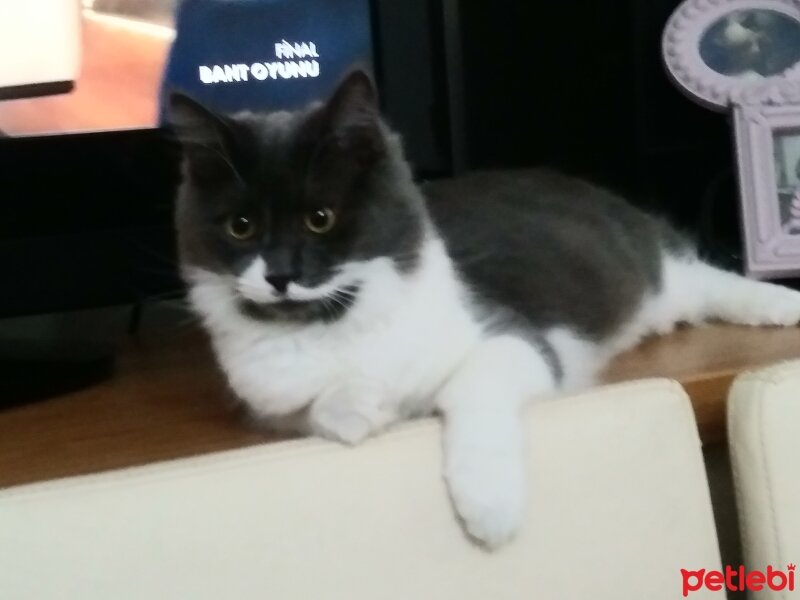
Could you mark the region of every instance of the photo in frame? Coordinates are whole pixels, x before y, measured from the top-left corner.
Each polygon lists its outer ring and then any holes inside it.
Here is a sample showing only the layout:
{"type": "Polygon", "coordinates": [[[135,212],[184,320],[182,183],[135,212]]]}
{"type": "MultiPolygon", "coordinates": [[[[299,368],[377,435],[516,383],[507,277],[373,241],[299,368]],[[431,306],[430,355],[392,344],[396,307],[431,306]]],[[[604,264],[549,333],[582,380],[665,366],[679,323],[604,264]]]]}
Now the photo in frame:
{"type": "Polygon", "coordinates": [[[663,58],[669,74],[678,87],[692,99],[707,108],[732,113],[736,151],[746,276],[763,279],[798,276],[800,272],[800,0],[686,0],[675,11],[665,27],[662,44],[663,58]]]}

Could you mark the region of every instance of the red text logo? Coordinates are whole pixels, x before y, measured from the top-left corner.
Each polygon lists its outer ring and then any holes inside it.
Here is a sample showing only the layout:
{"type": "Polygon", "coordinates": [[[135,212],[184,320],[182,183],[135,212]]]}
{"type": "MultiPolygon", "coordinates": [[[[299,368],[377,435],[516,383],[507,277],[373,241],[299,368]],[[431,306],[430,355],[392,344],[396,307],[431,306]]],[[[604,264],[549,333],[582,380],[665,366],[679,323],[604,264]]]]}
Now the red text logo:
{"type": "Polygon", "coordinates": [[[685,598],[691,593],[704,588],[711,591],[720,591],[724,589],[731,591],[760,591],[766,589],[774,591],[795,591],[795,564],[788,564],[785,571],[768,566],[766,571],[753,570],[748,572],[743,565],[736,569],[729,565],[725,567],[725,571],[707,570],[703,569],[692,571],[681,568],[682,582],[682,593],[685,598]]]}

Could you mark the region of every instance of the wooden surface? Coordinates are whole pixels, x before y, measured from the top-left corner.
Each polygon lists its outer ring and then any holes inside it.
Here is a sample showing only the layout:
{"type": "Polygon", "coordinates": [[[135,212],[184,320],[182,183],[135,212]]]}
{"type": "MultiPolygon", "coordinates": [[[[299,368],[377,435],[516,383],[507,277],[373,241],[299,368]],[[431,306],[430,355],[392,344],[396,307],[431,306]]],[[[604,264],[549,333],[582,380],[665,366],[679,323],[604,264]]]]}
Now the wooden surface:
{"type": "Polygon", "coordinates": [[[788,359],[800,358],[800,330],[795,328],[755,328],[725,325],[709,325],[702,327],[682,329],[668,336],[646,340],[635,349],[617,358],[606,372],[604,379],[608,383],[648,377],[667,377],[678,380],[684,387],[692,400],[701,435],[705,442],[724,440],[725,430],[724,401],[733,378],[740,372],[788,359]]]}
{"type": "MultiPolygon", "coordinates": [[[[115,378],[85,391],[36,404],[0,412],[0,487],[52,478],[93,472],[257,444],[271,438],[248,422],[235,410],[201,333],[169,334],[169,341],[155,338],[129,343],[120,354],[115,378]]],[[[616,359],[604,378],[607,382],[662,375],[680,380],[692,396],[703,438],[710,442],[724,435],[724,398],[732,377],[743,369],[800,356],[800,332],[796,329],[755,329],[726,326],[713,326],[682,330],[664,338],[648,340],[637,349],[616,359]]]]}
{"type": "Polygon", "coordinates": [[[195,332],[164,340],[152,339],[130,344],[119,354],[115,376],[110,380],[78,393],[0,412],[0,486],[93,472],[262,443],[266,436],[246,423],[233,407],[222,378],[215,367],[203,337],[195,332]]]}

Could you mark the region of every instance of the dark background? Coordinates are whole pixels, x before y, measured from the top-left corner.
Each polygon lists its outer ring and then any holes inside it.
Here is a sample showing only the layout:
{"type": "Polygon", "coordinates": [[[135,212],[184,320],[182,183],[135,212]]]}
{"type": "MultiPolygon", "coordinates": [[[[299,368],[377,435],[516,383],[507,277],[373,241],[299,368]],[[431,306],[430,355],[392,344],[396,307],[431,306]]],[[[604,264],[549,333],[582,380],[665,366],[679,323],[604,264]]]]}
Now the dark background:
{"type": "Polygon", "coordinates": [[[496,0],[490,4],[473,0],[406,0],[402,3],[377,2],[380,14],[391,14],[392,20],[378,28],[379,35],[392,37],[378,47],[385,54],[378,63],[389,84],[383,86],[389,117],[404,134],[411,157],[423,177],[440,175],[452,170],[547,165],[610,187],[641,207],[662,214],[696,240],[703,256],[730,269],[741,269],[738,192],[736,187],[735,156],[729,116],[700,107],[683,95],[670,81],[661,60],[661,35],[668,18],[681,2],[677,0],[655,0],[530,2],[525,0],[496,0]],[[414,24],[416,34],[408,34],[414,27],[400,27],[404,20],[414,24]]]}
{"type": "Polygon", "coordinates": [[[482,3],[461,1],[468,152],[468,164],[473,167],[550,164],[615,188],[643,207],[661,212],[698,238],[705,252],[718,260],[735,266],[738,253],[738,201],[735,188],[734,151],[728,117],[697,106],[682,95],[670,82],[661,63],[661,31],[679,2],[672,0],[630,0],[623,2],[591,2],[564,0],[540,3],[520,1],[493,2],[503,9],[487,11],[482,3]]]}

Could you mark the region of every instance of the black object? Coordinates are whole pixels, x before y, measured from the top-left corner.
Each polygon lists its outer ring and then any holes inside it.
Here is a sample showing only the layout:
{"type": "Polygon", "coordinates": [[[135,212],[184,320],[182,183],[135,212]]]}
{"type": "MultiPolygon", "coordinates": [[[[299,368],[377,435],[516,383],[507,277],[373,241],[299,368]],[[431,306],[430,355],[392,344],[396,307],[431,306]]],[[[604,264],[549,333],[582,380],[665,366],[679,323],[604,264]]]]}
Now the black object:
{"type": "Polygon", "coordinates": [[[111,346],[64,343],[58,345],[38,343],[0,342],[0,410],[76,391],[110,377],[113,371],[113,350],[111,346]]]}
{"type": "Polygon", "coordinates": [[[62,94],[71,92],[74,88],[74,82],[70,81],[60,81],[58,82],[53,82],[0,87],[0,100],[5,100],[46,96],[62,94]]]}
{"type": "MultiPolygon", "coordinates": [[[[180,292],[182,286],[176,271],[172,223],[172,196],[178,180],[179,152],[159,130],[21,139],[0,138],[0,259],[4,281],[0,301],[0,316],[9,317],[142,302],[151,296],[180,292]]],[[[0,407],[14,406],[71,392],[103,380],[112,374],[113,354],[111,345],[104,347],[60,343],[50,340],[37,344],[0,343],[0,407]]]]}
{"type": "Polygon", "coordinates": [[[172,199],[178,180],[179,151],[161,131],[153,130],[31,138],[1,138],[0,145],[0,264],[3,270],[3,291],[0,295],[0,317],[47,313],[131,303],[181,287],[176,271],[172,225],[172,199]]]}
{"type": "Polygon", "coordinates": [[[601,2],[594,0],[567,0],[546,3],[497,0],[488,11],[483,4],[464,0],[411,0],[402,3],[376,0],[382,89],[389,119],[404,135],[413,163],[434,174],[483,168],[547,165],[615,189],[644,209],[662,214],[701,243],[704,254],[732,267],[740,250],[737,186],[714,182],[721,172],[735,173],[735,158],[728,116],[708,111],[688,100],[671,84],[662,62],[661,41],[664,25],[681,0],[601,2]],[[713,203],[713,226],[709,227],[709,203],[713,203]]]}

